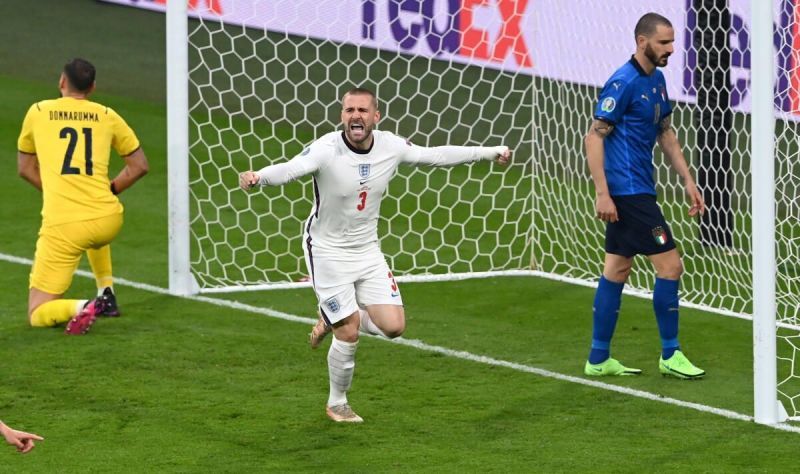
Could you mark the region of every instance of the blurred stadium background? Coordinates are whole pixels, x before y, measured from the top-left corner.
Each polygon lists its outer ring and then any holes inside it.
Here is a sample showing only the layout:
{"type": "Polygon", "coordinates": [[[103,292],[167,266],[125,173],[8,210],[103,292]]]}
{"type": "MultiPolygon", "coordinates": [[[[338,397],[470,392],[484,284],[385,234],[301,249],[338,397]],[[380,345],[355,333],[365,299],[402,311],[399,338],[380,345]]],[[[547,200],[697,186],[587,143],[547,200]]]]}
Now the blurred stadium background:
{"type": "MultiPolygon", "coordinates": [[[[0,5],[5,28],[0,29],[1,145],[6,152],[8,172],[2,175],[3,226],[0,231],[0,280],[6,290],[0,294],[0,417],[13,426],[40,433],[47,439],[31,454],[22,458],[10,449],[0,452],[0,465],[16,472],[536,472],[640,472],[654,469],[694,472],[787,471],[796,464],[790,455],[799,434],[758,426],[747,420],[752,412],[752,346],[750,321],[683,309],[681,344],[709,374],[706,380],[690,384],[657,376],[658,336],[649,301],[626,297],[613,349],[630,365],[645,368],[644,377],[585,383],[580,373],[590,337],[592,289],[544,280],[520,277],[403,285],[408,317],[407,345],[367,339],[361,343],[351,401],[367,422],[362,426],[334,426],[323,415],[328,383],[323,351],[310,352],[305,339],[316,302],[310,289],[231,294],[220,297],[175,298],[167,295],[165,45],[164,14],[81,0],[4,0],[0,5]],[[20,122],[30,103],[57,95],[57,79],[64,62],[77,55],[92,60],[98,68],[98,92],[93,99],[116,109],[135,129],[151,162],[151,174],[124,195],[126,225],[112,250],[123,319],[99,322],[87,338],[64,338],[60,331],[32,330],[25,322],[28,266],[39,225],[39,194],[16,176],[14,158],[20,122]]],[[[79,275],[68,295],[77,296],[94,293],[92,280],[79,275]]]]}

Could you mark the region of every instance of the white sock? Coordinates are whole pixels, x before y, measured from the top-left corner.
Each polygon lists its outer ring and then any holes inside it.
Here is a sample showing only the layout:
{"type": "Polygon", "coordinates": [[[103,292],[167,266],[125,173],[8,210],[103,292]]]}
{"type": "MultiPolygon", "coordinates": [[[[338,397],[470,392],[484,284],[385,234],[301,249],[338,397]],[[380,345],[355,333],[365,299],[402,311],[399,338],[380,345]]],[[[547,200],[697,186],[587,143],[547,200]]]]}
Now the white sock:
{"type": "Polygon", "coordinates": [[[328,353],[328,361],[330,388],[328,406],[335,406],[347,403],[346,393],[350,388],[353,376],[355,361],[355,354],[358,343],[357,341],[352,343],[341,341],[333,337],[328,353]]]}
{"type": "Polygon", "coordinates": [[[80,314],[83,310],[85,306],[88,302],[90,300],[76,300],[76,304],[75,315],[80,314]]]}
{"type": "Polygon", "coordinates": [[[367,311],[362,309],[359,309],[360,322],[359,329],[363,332],[374,335],[386,336],[380,329],[371,319],[367,311]]]}

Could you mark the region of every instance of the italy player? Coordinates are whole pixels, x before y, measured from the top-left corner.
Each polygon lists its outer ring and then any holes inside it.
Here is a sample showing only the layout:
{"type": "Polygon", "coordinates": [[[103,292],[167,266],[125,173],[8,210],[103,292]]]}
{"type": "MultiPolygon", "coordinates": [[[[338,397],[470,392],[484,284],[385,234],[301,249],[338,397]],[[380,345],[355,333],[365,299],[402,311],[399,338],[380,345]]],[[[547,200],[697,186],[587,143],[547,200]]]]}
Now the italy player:
{"type": "Polygon", "coordinates": [[[702,378],[706,373],[691,363],[681,351],[678,341],[679,303],[678,289],[683,267],[673,236],[657,204],[654,178],[653,147],[657,142],[672,167],[683,180],[684,187],[691,204],[688,214],[692,216],[704,213],[704,202],[685,160],[680,144],[671,123],[672,108],[667,94],[664,76],[657,68],[666,66],[669,56],[673,53],[674,31],[668,19],[655,13],[648,13],[639,20],[635,28],[636,53],[609,78],[600,95],[591,127],[585,138],[587,159],[596,190],[596,217],[606,222],[605,262],[594,300],[593,331],[591,350],[584,369],[586,375],[595,376],[640,374],[642,370],[626,367],[610,356],[610,344],[617,320],[623,287],[630,273],[634,256],[638,254],[646,255],[653,264],[656,274],[653,296],[653,305],[663,348],[658,368],[662,374],[688,379],[702,378]]]}
{"type": "Polygon", "coordinates": [[[99,285],[111,284],[111,257],[109,245],[121,228],[123,220],[123,208],[116,195],[131,186],[148,171],[148,161],[134,132],[114,110],[87,99],[95,88],[95,67],[86,60],[76,58],[66,64],[59,79],[60,99],[39,101],[30,107],[23,122],[18,142],[18,169],[19,175],[43,192],[42,221],[30,276],[28,314],[30,324],[35,327],[48,327],[67,322],[66,334],[85,334],[100,314],[110,314],[112,299],[106,292],[91,300],[61,299],[68,287],[83,253],[87,251],[99,285]],[[108,176],[111,148],[124,158],[125,166],[112,181],[108,176]]]}
{"type": "Polygon", "coordinates": [[[315,202],[310,216],[304,227],[304,253],[319,305],[319,318],[310,335],[311,348],[316,348],[331,330],[334,336],[328,354],[330,391],[326,409],[327,415],[336,422],[360,422],[364,420],[351,409],[346,395],[352,381],[359,331],[391,338],[401,336],[405,329],[405,316],[400,291],[379,245],[377,229],[381,200],[399,164],[438,166],[449,166],[483,160],[494,160],[503,166],[509,162],[510,152],[506,146],[484,147],[421,147],[391,133],[374,129],[380,118],[377,100],[372,91],[355,87],[343,95],[341,117],[343,131],[329,133],[314,142],[299,155],[287,162],[240,174],[240,186],[246,190],[258,185],[280,185],[312,173],[315,202]]]}

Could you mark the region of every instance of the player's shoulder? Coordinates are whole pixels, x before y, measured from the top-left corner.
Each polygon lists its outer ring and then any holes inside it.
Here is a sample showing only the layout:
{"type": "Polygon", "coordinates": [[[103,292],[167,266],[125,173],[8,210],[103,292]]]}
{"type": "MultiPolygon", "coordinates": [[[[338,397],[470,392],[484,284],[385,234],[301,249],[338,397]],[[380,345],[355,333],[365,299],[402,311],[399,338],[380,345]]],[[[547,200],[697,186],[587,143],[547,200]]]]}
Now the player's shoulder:
{"type": "Polygon", "coordinates": [[[87,101],[87,105],[95,110],[99,113],[111,118],[117,119],[121,118],[120,114],[116,112],[113,108],[110,107],[97,102],[87,101]]]}
{"type": "Polygon", "coordinates": [[[318,138],[303,148],[303,149],[297,156],[310,156],[317,160],[322,160],[324,161],[335,154],[335,150],[337,149],[339,137],[337,136],[342,132],[330,132],[318,138]]]}
{"type": "Polygon", "coordinates": [[[309,145],[308,145],[304,151],[312,148],[315,149],[326,149],[335,148],[338,144],[341,139],[340,137],[342,132],[340,131],[336,131],[327,133],[315,140],[309,145]]]}
{"type": "Polygon", "coordinates": [[[333,131],[325,134],[320,137],[313,142],[313,144],[331,144],[335,143],[337,139],[341,136],[342,131],[333,131]]]}
{"type": "Polygon", "coordinates": [[[410,145],[410,141],[406,138],[389,131],[378,130],[374,130],[373,133],[375,135],[377,144],[382,147],[385,146],[397,147],[410,145]]]}
{"type": "Polygon", "coordinates": [[[35,102],[30,106],[28,112],[30,113],[45,112],[50,110],[54,108],[57,99],[47,99],[35,102]]]}
{"type": "Polygon", "coordinates": [[[629,61],[618,68],[609,78],[607,82],[608,85],[616,84],[619,89],[625,87],[635,80],[638,76],[638,71],[629,61]]]}
{"type": "Polygon", "coordinates": [[[389,140],[400,139],[400,137],[394,133],[390,131],[380,130],[373,130],[373,134],[378,137],[389,140]]]}

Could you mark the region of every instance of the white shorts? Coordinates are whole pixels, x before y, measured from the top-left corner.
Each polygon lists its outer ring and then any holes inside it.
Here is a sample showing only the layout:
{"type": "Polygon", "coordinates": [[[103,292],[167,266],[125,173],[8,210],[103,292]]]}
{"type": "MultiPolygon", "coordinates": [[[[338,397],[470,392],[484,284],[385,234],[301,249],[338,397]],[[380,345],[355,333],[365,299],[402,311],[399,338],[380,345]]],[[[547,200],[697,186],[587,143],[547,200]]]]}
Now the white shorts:
{"type": "Polygon", "coordinates": [[[386,304],[402,306],[402,298],[397,284],[380,249],[376,247],[359,254],[320,252],[315,249],[305,249],[306,261],[318,300],[320,311],[329,324],[334,324],[353,314],[361,307],[377,304],[386,304]]]}

